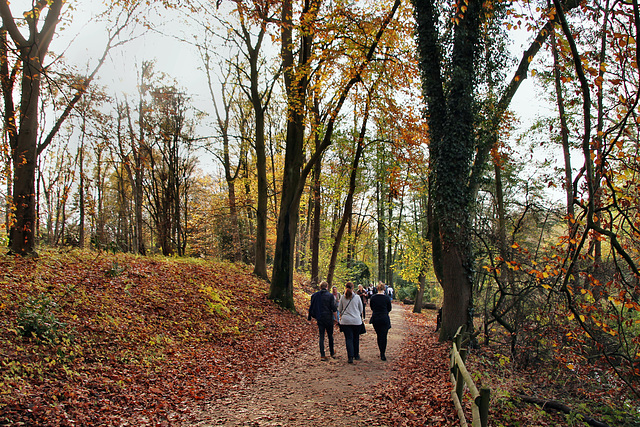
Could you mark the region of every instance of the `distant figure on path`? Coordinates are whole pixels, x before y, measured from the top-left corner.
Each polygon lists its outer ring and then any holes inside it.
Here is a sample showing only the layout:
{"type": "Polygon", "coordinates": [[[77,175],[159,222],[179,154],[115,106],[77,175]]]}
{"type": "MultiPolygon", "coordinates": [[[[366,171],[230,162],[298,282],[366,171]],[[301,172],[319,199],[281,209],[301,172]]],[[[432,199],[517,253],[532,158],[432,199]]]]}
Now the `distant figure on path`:
{"type": "MultiPolygon", "coordinates": [[[[332,289],[332,294],[334,297],[336,306],[338,306],[339,303],[342,296],[338,291],[337,286],[333,286],[332,289]]],[[[335,315],[337,316],[337,320],[339,321],[339,312],[335,315]]]]}
{"type": "Polygon", "coordinates": [[[359,286],[358,284],[358,289],[357,293],[360,297],[362,301],[363,308],[362,313],[362,319],[364,320],[366,317],[366,307],[368,299],[368,295],[367,292],[361,284],[359,286]]]}
{"type": "Polygon", "coordinates": [[[329,284],[323,280],[320,285],[320,291],[315,292],[311,297],[309,309],[308,320],[315,318],[317,322],[319,333],[319,348],[322,361],[328,360],[325,353],[324,338],[326,332],[328,337],[329,347],[331,357],[335,357],[333,334],[334,317],[337,310],[334,297],[327,289],[329,284]]]}
{"type": "Polygon", "coordinates": [[[387,338],[388,332],[391,327],[389,313],[392,309],[391,299],[384,294],[385,286],[383,283],[379,283],[377,287],[377,293],[371,297],[369,304],[372,311],[370,322],[373,326],[377,336],[377,343],[379,348],[381,360],[386,361],[386,356],[387,338]]]}
{"type": "Polygon", "coordinates": [[[360,328],[363,323],[361,317],[363,309],[361,298],[354,294],[353,289],[353,284],[349,281],[346,285],[346,290],[344,295],[340,300],[338,308],[340,327],[345,336],[345,340],[348,358],[348,363],[353,363],[353,360],[360,360],[359,347],[359,342],[360,328]]]}

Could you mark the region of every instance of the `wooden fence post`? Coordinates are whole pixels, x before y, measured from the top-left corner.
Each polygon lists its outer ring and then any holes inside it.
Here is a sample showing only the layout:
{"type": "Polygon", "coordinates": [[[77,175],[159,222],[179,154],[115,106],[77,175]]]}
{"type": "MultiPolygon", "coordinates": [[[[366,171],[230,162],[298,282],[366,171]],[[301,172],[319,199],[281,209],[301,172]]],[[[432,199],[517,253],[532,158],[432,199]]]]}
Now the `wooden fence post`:
{"type": "Polygon", "coordinates": [[[462,405],[462,401],[465,383],[468,386],[472,401],[472,423],[473,427],[487,427],[488,423],[488,416],[490,400],[490,388],[483,388],[478,390],[471,376],[465,366],[468,350],[460,348],[464,341],[465,331],[461,325],[454,337],[452,345],[450,370],[453,387],[451,393],[459,418],[461,427],[467,427],[467,423],[462,405]]]}
{"type": "Polygon", "coordinates": [[[475,402],[479,408],[481,425],[483,427],[487,427],[488,423],[488,416],[490,400],[490,388],[480,388],[480,396],[478,396],[479,402],[475,402]]]}

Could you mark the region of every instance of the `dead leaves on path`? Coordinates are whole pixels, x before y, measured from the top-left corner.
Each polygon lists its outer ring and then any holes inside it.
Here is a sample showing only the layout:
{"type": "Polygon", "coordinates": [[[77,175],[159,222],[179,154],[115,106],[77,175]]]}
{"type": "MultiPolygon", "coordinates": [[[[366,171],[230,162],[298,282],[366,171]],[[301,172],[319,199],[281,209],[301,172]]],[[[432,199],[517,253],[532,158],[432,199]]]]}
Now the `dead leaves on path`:
{"type": "Polygon", "coordinates": [[[448,377],[449,343],[438,343],[437,334],[433,333],[435,322],[435,314],[407,314],[406,320],[410,335],[405,339],[400,357],[394,361],[394,373],[391,380],[378,390],[373,390],[372,400],[363,403],[366,408],[361,411],[365,416],[363,425],[378,426],[428,426],[433,427],[458,425],[450,393],[451,386],[448,377]]]}
{"type": "MultiPolygon", "coordinates": [[[[211,400],[227,396],[236,386],[252,382],[257,373],[272,369],[275,364],[299,352],[316,339],[316,327],[299,316],[280,309],[266,298],[268,285],[252,276],[249,269],[231,264],[144,258],[120,254],[116,256],[86,252],[73,252],[66,254],[46,254],[36,260],[8,257],[0,257],[0,425],[188,425],[199,408],[211,400]],[[51,340],[23,337],[18,326],[18,314],[28,300],[42,294],[56,303],[49,307],[62,327],[51,340]]],[[[361,402],[344,402],[343,406],[357,412],[361,425],[412,426],[448,426],[456,424],[447,382],[448,344],[437,344],[433,318],[410,314],[407,320],[410,332],[400,356],[394,360],[392,380],[371,391],[371,399],[361,402]]],[[[305,310],[308,299],[300,295],[300,307],[305,310]]]]}

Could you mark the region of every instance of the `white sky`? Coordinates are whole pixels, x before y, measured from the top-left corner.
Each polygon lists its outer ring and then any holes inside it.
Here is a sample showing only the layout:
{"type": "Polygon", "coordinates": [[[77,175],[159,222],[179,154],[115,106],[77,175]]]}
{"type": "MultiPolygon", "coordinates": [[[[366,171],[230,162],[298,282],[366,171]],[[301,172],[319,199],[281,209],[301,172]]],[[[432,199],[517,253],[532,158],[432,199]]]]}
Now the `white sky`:
{"type": "MultiPolygon", "coordinates": [[[[205,74],[201,67],[201,61],[195,47],[159,32],[189,39],[196,30],[188,27],[183,16],[177,11],[161,10],[161,15],[154,13],[145,13],[146,18],[155,23],[159,31],[147,31],[139,24],[134,32],[142,36],[112,50],[107,61],[99,72],[96,83],[109,87],[111,94],[122,98],[125,93],[135,100],[138,69],[143,61],[156,60],[155,70],[164,73],[176,80],[178,86],[184,89],[191,98],[195,108],[206,111],[213,112],[205,74]]],[[[77,1],[72,3],[75,9],[72,21],[63,23],[50,48],[57,54],[64,51],[64,60],[78,67],[92,69],[103,50],[106,42],[105,22],[91,20],[92,12],[99,4],[91,1],[77,1]]],[[[522,83],[511,104],[511,108],[520,116],[521,124],[520,129],[526,129],[540,116],[549,116],[553,112],[543,99],[534,79],[528,78],[522,83]]],[[[526,33],[515,36],[513,51],[518,62],[524,49],[528,47],[532,35],[526,33]]],[[[32,5],[30,0],[13,0],[10,5],[14,16],[19,16],[32,5]]],[[[204,122],[198,131],[201,135],[211,135],[215,130],[204,122]]]]}

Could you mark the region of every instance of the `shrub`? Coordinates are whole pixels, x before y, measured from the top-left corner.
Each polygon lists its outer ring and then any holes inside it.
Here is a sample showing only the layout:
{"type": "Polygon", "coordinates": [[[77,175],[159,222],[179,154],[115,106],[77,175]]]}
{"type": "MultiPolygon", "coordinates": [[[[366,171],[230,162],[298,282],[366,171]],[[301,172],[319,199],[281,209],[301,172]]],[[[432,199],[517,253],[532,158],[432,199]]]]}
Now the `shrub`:
{"type": "Polygon", "coordinates": [[[66,325],[58,320],[53,312],[57,304],[48,296],[41,294],[34,297],[29,298],[19,312],[17,320],[18,325],[18,329],[23,336],[36,338],[40,340],[50,342],[57,338],[66,325]]]}

